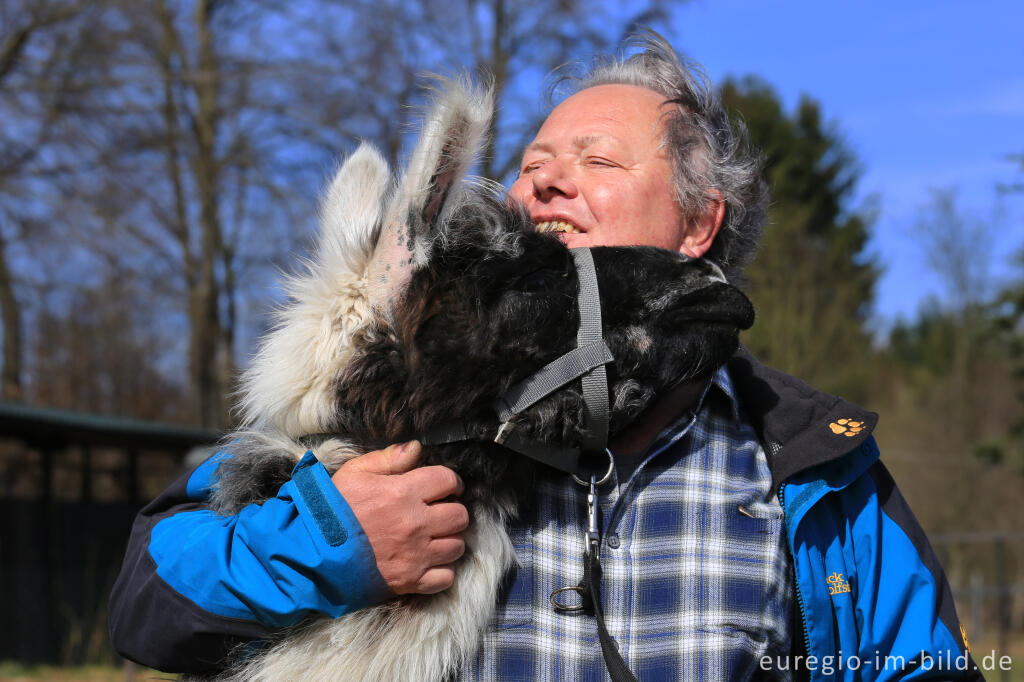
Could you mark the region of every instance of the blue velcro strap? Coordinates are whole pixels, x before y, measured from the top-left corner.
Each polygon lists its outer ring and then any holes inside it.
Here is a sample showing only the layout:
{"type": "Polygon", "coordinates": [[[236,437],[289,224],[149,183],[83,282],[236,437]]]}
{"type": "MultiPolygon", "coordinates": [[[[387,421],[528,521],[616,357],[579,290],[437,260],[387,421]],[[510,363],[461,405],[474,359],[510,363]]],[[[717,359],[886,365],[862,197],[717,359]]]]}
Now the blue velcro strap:
{"type": "Polygon", "coordinates": [[[162,519],[152,528],[148,549],[159,577],[178,593],[213,615],[257,621],[271,627],[287,627],[313,613],[338,617],[394,596],[377,570],[374,552],[355,514],[333,484],[325,467],[308,452],[293,470],[293,478],[282,486],[276,496],[258,504],[250,504],[236,514],[223,516],[211,510],[189,508],[162,519]]]}
{"type": "Polygon", "coordinates": [[[348,535],[338,516],[337,512],[333,509],[322,489],[323,481],[318,481],[318,474],[326,474],[326,470],[322,467],[313,466],[319,463],[312,451],[307,451],[303,457],[293,470],[292,477],[299,495],[307,507],[312,517],[328,545],[334,547],[342,545],[347,539],[348,535]]]}

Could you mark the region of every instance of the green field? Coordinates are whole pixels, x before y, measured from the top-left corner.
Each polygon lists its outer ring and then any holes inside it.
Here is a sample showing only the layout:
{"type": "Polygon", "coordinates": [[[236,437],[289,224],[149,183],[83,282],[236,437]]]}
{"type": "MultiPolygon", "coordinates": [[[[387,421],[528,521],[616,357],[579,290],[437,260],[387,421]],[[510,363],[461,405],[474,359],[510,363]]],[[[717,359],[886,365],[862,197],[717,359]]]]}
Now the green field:
{"type": "Polygon", "coordinates": [[[40,665],[25,665],[14,662],[0,662],[0,681],[5,682],[144,682],[155,680],[174,680],[177,676],[145,668],[136,667],[131,676],[126,676],[125,668],[106,665],[97,665],[64,667],[40,665]]]}

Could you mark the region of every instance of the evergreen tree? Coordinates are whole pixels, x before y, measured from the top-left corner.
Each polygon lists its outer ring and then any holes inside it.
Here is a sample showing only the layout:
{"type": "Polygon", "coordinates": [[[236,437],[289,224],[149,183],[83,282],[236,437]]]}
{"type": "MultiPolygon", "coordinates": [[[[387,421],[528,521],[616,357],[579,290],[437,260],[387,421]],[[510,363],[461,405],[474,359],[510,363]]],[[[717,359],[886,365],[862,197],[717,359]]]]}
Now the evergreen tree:
{"type": "Polygon", "coordinates": [[[758,320],[742,341],[763,361],[800,377],[821,388],[857,400],[865,399],[869,369],[866,364],[871,352],[869,335],[864,325],[870,312],[878,269],[865,250],[871,218],[864,209],[851,206],[852,195],[858,176],[858,163],[832,126],[824,124],[818,103],[805,95],[792,115],[786,112],[773,88],[753,76],[739,81],[727,80],[722,87],[723,99],[732,112],[746,122],[752,141],[766,156],[765,175],[771,190],[771,207],[759,254],[747,270],[749,293],[757,309],[758,320]]]}

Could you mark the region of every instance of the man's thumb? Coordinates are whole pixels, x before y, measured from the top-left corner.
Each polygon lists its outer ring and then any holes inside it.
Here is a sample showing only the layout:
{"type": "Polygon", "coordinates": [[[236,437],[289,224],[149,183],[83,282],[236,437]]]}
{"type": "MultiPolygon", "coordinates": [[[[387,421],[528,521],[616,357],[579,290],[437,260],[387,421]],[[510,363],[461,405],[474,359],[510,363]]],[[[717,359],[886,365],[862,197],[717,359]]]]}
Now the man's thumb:
{"type": "Polygon", "coordinates": [[[411,470],[417,466],[422,450],[421,442],[413,440],[406,443],[392,445],[382,450],[373,451],[355,459],[350,463],[350,468],[362,472],[389,475],[405,473],[411,470]]]}

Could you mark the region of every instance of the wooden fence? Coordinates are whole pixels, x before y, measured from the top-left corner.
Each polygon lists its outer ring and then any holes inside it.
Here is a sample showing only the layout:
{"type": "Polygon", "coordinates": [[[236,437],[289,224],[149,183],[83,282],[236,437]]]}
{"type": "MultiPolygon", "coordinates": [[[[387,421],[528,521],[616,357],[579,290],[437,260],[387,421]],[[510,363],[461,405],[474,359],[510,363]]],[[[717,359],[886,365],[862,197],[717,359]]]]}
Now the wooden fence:
{"type": "Polygon", "coordinates": [[[107,597],[119,569],[132,520],[139,509],[179,472],[188,453],[216,442],[218,432],[71,412],[0,403],[0,605],[0,659],[31,663],[70,664],[114,660],[106,632],[107,597]]]}

